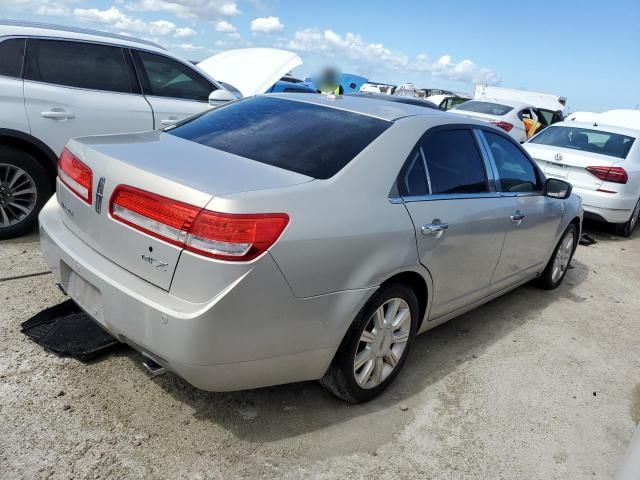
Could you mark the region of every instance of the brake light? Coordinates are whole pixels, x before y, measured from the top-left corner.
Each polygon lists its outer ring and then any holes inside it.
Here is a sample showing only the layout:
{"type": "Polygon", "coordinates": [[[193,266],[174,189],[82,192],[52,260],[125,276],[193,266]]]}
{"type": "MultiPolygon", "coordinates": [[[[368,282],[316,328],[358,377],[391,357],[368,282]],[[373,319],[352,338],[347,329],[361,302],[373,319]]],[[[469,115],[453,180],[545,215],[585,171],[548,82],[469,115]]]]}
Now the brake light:
{"type": "Polygon", "coordinates": [[[209,211],[148,192],[126,186],[118,186],[111,197],[110,212],[113,218],[147,234],[200,255],[231,261],[249,261],[259,256],[276,242],[289,222],[289,217],[285,214],[231,214],[209,211]]]}
{"type": "Polygon", "coordinates": [[[507,132],[511,131],[514,125],[510,123],[505,121],[491,121],[490,123],[502,129],[507,132]]]}
{"type": "Polygon", "coordinates": [[[614,183],[625,184],[628,182],[628,175],[626,171],[621,167],[590,166],[585,169],[601,180],[614,183]]]}
{"type": "Polygon", "coordinates": [[[91,205],[92,201],[92,170],[68,150],[65,148],[60,157],[58,164],[58,175],[60,179],[68,188],[85,202],[91,205]]]}

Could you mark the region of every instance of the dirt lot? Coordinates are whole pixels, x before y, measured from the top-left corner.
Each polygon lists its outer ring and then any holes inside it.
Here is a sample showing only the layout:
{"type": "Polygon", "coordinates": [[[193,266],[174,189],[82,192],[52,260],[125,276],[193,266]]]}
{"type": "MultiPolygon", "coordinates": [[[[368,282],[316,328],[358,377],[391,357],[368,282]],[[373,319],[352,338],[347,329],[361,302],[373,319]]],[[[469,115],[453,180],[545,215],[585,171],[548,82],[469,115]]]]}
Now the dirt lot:
{"type": "Polygon", "coordinates": [[[324,478],[562,479],[613,478],[640,416],[640,234],[626,241],[592,225],[600,243],[579,249],[563,287],[551,293],[526,286],[418,338],[399,380],[382,398],[362,406],[345,405],[311,382],[229,394],[206,393],[195,389],[171,374],[149,380],[142,368],[140,355],[126,347],[90,365],[47,353],[19,332],[19,324],[40,310],[64,300],[49,274],[7,279],[46,271],[35,234],[17,241],[0,241],[0,479],[20,478],[155,478],[229,479],[234,478],[324,478]]]}

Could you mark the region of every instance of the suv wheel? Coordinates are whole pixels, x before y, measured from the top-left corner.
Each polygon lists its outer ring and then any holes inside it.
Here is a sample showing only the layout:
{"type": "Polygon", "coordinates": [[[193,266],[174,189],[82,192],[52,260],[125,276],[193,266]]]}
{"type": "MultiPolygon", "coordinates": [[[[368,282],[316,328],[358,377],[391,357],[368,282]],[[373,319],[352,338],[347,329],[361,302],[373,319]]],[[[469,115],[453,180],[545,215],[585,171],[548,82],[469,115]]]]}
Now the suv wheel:
{"type": "Polygon", "coordinates": [[[32,156],[14,147],[0,145],[0,239],[4,239],[18,236],[28,232],[33,228],[37,220],[37,215],[44,204],[49,198],[52,192],[48,176],[43,166],[32,156]]]}
{"type": "Polygon", "coordinates": [[[339,398],[352,403],[359,403],[373,399],[385,390],[393,381],[401,369],[406,359],[417,328],[419,311],[417,299],[412,289],[403,284],[396,283],[384,286],[375,294],[360,312],[349,329],[328,371],[320,381],[322,385],[339,398]]]}

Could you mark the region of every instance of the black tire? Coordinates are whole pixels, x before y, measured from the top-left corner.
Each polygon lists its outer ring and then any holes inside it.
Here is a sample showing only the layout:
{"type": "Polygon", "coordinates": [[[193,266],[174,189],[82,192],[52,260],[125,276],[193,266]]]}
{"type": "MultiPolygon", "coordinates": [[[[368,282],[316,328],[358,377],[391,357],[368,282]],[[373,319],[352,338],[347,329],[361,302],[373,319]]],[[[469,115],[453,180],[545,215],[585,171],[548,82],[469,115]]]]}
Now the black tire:
{"type": "Polygon", "coordinates": [[[419,310],[418,302],[414,291],[403,283],[390,283],[380,288],[360,311],[347,332],[330,367],[320,382],[326,389],[339,398],[351,403],[361,403],[371,400],[379,395],[391,384],[402,368],[407,357],[417,329],[419,310]],[[377,386],[370,388],[364,388],[359,385],[355,377],[354,364],[361,336],[378,308],[384,305],[395,297],[405,301],[408,306],[411,317],[410,329],[406,344],[399,360],[393,370],[377,386]]]}
{"type": "Polygon", "coordinates": [[[639,199],[630,218],[627,222],[620,224],[615,224],[615,233],[620,236],[627,237],[631,236],[637,226],[638,222],[638,213],[640,210],[640,199],[639,199]]]}
{"type": "Polygon", "coordinates": [[[552,290],[558,287],[562,282],[570,265],[577,246],[579,241],[577,227],[572,222],[563,233],[550,258],[543,272],[536,282],[537,286],[546,290],[552,290]],[[573,245],[566,269],[562,273],[560,277],[554,280],[553,278],[554,262],[556,256],[564,241],[569,233],[573,233],[573,245]]]}
{"type": "MultiPolygon", "coordinates": [[[[8,145],[0,145],[0,165],[11,166],[17,167],[27,173],[31,177],[36,188],[36,199],[34,208],[30,213],[16,223],[9,225],[0,216],[0,239],[6,239],[16,237],[25,234],[32,230],[37,222],[38,214],[53,193],[52,189],[51,182],[45,169],[34,157],[19,149],[8,145]]],[[[0,178],[0,184],[6,179],[0,178]]]]}

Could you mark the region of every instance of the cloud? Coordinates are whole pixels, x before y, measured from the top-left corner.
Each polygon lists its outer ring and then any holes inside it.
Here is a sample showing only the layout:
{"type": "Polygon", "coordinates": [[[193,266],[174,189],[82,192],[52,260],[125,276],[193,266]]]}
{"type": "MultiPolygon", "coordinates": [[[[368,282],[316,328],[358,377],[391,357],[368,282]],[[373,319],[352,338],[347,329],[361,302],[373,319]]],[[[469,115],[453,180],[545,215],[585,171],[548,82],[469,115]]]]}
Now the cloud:
{"type": "Polygon", "coordinates": [[[221,20],[215,23],[215,30],[219,32],[226,33],[232,33],[236,32],[236,27],[234,26],[230,23],[224,20],[221,20]]]}
{"type": "Polygon", "coordinates": [[[292,38],[285,42],[281,42],[280,46],[293,50],[318,54],[335,59],[347,58],[357,63],[362,71],[375,71],[379,74],[384,70],[392,70],[410,73],[429,73],[432,77],[470,83],[481,83],[496,84],[500,82],[500,77],[490,69],[481,67],[467,59],[454,63],[449,55],[442,56],[436,62],[432,62],[426,54],[420,54],[414,57],[393,51],[379,43],[366,43],[361,36],[351,33],[341,35],[331,30],[322,30],[309,28],[295,32],[292,38]]]}
{"type": "Polygon", "coordinates": [[[257,18],[251,21],[251,30],[254,32],[258,32],[270,34],[280,32],[284,29],[284,25],[280,21],[279,17],[269,16],[271,17],[265,17],[257,18]]]}
{"type": "Polygon", "coordinates": [[[130,16],[124,13],[117,8],[113,6],[105,10],[100,10],[95,8],[87,9],[77,8],[73,10],[73,15],[78,19],[108,26],[115,29],[152,36],[174,36],[178,38],[184,38],[192,36],[196,34],[194,30],[188,27],[177,27],[174,23],[167,20],[159,20],[147,22],[135,17],[130,16]]]}
{"type": "Polygon", "coordinates": [[[188,27],[177,27],[175,31],[174,36],[177,38],[188,38],[193,36],[196,35],[196,31],[188,27]]]}
{"type": "Polygon", "coordinates": [[[231,0],[138,0],[133,3],[127,5],[127,9],[132,11],[157,12],[171,13],[181,18],[194,19],[203,19],[216,20],[222,17],[228,17],[238,15],[241,13],[235,1],[231,0]]]}
{"type": "Polygon", "coordinates": [[[70,13],[69,7],[63,2],[47,0],[0,0],[0,11],[5,11],[28,12],[33,15],[52,16],[64,16],[70,13]]]}

